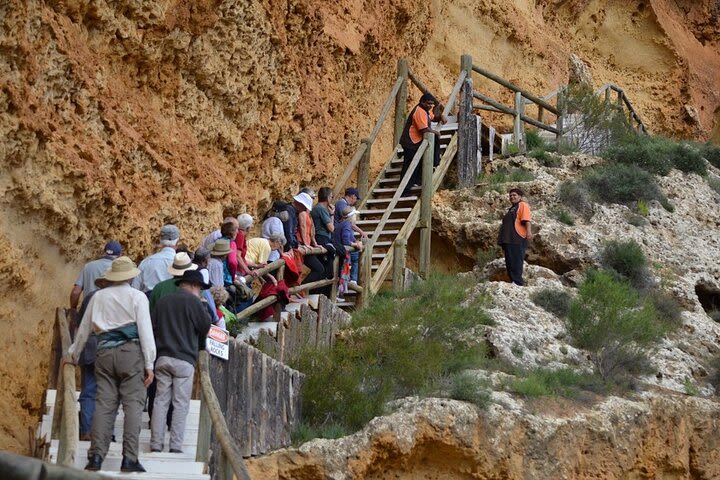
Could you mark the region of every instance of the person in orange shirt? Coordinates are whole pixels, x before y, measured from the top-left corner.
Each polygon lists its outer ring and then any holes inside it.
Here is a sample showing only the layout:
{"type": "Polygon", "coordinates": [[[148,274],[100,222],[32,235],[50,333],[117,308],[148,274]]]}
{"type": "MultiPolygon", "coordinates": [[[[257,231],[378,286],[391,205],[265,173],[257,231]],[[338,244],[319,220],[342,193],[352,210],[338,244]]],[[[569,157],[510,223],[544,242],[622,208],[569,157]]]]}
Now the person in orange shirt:
{"type": "Polygon", "coordinates": [[[509,191],[511,206],[503,218],[498,237],[498,244],[502,247],[505,259],[507,273],[513,283],[522,286],[524,282],[522,277],[525,253],[528,242],[533,240],[531,224],[531,213],[528,203],[523,200],[524,192],[516,187],[509,191]]]}
{"type": "MultiPolygon", "coordinates": [[[[401,172],[401,178],[404,177],[423,140],[423,135],[427,132],[431,132],[436,135],[435,142],[434,161],[434,165],[437,165],[439,161],[439,131],[431,129],[431,121],[439,121],[444,123],[448,120],[442,115],[435,115],[431,112],[438,102],[432,94],[426,93],[421,96],[419,103],[413,108],[408,117],[400,139],[400,143],[403,148],[403,164],[401,172]]],[[[410,191],[413,186],[420,185],[422,180],[422,160],[420,160],[404,190],[402,196],[405,197],[410,195],[410,191]]]]}

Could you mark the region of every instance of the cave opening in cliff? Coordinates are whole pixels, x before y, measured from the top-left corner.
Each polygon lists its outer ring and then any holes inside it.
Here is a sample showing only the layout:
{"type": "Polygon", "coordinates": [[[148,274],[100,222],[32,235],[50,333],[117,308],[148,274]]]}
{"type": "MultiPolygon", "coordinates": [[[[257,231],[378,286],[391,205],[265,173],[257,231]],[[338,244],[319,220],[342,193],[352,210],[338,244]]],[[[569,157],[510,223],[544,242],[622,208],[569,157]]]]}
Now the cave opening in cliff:
{"type": "Polygon", "coordinates": [[[720,323],[720,288],[704,283],[698,283],[695,287],[695,292],[701,304],[707,315],[715,321],[720,323]]]}

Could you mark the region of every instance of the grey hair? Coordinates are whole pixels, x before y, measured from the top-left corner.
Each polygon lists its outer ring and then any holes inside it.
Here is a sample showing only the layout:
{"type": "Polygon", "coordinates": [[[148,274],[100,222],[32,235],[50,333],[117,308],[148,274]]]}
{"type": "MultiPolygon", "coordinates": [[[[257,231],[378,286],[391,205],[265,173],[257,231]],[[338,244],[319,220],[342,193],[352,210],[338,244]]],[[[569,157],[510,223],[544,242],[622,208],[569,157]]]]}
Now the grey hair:
{"type": "Polygon", "coordinates": [[[237,217],[239,228],[242,230],[246,230],[250,228],[253,224],[253,220],[252,216],[246,213],[241,214],[237,217]]]}
{"type": "Polygon", "coordinates": [[[175,247],[177,244],[179,239],[170,240],[166,239],[161,239],[163,240],[160,240],[161,245],[168,247],[175,247]]]}
{"type": "Polygon", "coordinates": [[[268,241],[274,242],[278,242],[282,248],[285,246],[287,242],[285,236],[281,234],[272,234],[268,236],[268,241]]]}

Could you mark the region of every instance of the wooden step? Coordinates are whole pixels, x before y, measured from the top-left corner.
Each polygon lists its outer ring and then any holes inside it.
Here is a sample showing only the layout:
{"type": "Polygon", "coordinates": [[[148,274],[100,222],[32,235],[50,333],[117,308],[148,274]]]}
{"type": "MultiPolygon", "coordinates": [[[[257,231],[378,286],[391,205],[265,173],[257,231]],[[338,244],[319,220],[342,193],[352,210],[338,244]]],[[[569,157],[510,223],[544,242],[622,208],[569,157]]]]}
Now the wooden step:
{"type": "MultiPolygon", "coordinates": [[[[373,225],[377,225],[381,219],[364,219],[362,220],[358,220],[355,224],[359,226],[364,225],[370,226],[373,225]]],[[[400,225],[405,224],[406,218],[391,218],[387,220],[386,225],[400,225]]]]}
{"type": "MultiPolygon", "coordinates": [[[[400,230],[384,230],[386,231],[379,232],[379,236],[395,236],[399,234],[400,230]]],[[[354,232],[355,237],[360,237],[360,233],[354,232]]],[[[366,232],[367,234],[372,233],[370,232],[366,232]]]]}
{"type": "MultiPolygon", "coordinates": [[[[386,211],[383,209],[371,209],[369,210],[361,210],[359,213],[364,216],[371,215],[378,215],[382,216],[386,211]]],[[[397,208],[393,209],[392,214],[396,214],[405,213],[409,214],[412,210],[412,208],[407,207],[405,208],[397,208]]]]}
{"type": "MultiPolygon", "coordinates": [[[[387,198],[375,198],[367,200],[366,205],[384,205],[389,204],[392,200],[392,196],[387,198]]],[[[412,196],[402,197],[398,198],[398,202],[402,202],[417,201],[419,196],[413,195],[412,196]]]]}

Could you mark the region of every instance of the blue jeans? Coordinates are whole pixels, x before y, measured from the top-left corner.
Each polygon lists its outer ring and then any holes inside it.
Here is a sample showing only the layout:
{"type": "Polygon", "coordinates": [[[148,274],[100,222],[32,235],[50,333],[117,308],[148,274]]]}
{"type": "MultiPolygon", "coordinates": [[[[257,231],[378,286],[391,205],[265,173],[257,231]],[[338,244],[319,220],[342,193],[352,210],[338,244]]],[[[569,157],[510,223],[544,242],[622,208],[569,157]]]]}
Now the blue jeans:
{"type": "Polygon", "coordinates": [[[360,252],[354,251],[355,252],[350,252],[351,268],[350,276],[350,280],[356,282],[358,281],[359,267],[359,262],[360,252]]]}
{"type": "Polygon", "coordinates": [[[96,379],[95,375],[94,364],[81,366],[81,390],[79,398],[80,410],[79,432],[81,436],[86,434],[90,434],[92,429],[92,422],[95,410],[95,402],[97,387],[96,379]]]}

